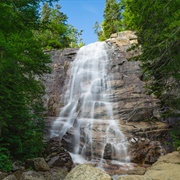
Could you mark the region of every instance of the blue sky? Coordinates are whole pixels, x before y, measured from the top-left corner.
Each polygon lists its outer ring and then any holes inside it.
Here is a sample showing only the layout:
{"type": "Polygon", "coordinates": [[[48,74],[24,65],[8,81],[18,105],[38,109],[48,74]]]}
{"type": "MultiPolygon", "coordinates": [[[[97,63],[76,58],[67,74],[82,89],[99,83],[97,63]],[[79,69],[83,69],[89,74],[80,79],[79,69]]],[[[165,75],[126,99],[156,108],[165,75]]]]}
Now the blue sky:
{"type": "Polygon", "coordinates": [[[105,5],[105,1],[107,0],[60,0],[59,3],[63,9],[60,10],[68,16],[68,24],[70,24],[72,25],[79,30],[84,30],[82,35],[83,41],[85,44],[89,44],[94,42],[97,41],[97,37],[94,33],[94,31],[93,27],[96,21],[98,21],[100,24],[103,20],[103,13],[105,5]]]}

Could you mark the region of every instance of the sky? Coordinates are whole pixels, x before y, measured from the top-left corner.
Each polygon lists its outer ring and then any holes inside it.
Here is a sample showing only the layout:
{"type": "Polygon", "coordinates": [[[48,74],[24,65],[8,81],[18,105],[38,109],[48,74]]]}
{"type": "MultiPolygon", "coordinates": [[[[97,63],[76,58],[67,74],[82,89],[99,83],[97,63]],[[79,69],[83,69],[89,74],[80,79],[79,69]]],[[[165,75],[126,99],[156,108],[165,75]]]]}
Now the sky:
{"type": "Polygon", "coordinates": [[[107,0],[59,0],[59,4],[61,5],[61,11],[68,16],[68,24],[70,24],[80,31],[81,30],[83,30],[83,34],[82,35],[83,41],[86,45],[97,41],[97,36],[98,35],[94,34],[94,30],[93,27],[96,21],[97,21],[101,24],[103,20],[103,13],[105,5],[105,1],[107,0]]]}

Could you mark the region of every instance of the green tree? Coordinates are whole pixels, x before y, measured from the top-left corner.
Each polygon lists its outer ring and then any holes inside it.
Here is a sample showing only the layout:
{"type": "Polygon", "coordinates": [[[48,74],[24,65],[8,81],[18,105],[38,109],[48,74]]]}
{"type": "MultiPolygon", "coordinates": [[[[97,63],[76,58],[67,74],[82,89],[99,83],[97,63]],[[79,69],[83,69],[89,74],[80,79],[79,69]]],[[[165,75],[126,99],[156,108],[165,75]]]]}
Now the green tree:
{"type": "Polygon", "coordinates": [[[180,56],[179,52],[180,36],[180,18],[179,20],[180,10],[179,8],[180,2],[177,0],[167,2],[162,0],[157,1],[155,0],[148,1],[136,0],[138,1],[130,0],[126,0],[125,15],[131,14],[133,16],[125,16],[126,25],[128,29],[136,30],[138,37],[139,45],[141,45],[142,53],[139,57],[142,62],[142,67],[144,71],[145,78],[152,80],[150,84],[151,89],[166,105],[170,112],[175,113],[177,108],[179,108],[179,103],[175,103],[176,101],[179,102],[179,84],[180,72],[179,74],[180,62],[179,60],[180,56]]]}
{"type": "Polygon", "coordinates": [[[37,31],[35,31],[36,38],[38,39],[44,49],[59,49],[64,48],[69,46],[70,42],[70,40],[68,36],[67,35],[68,29],[67,20],[67,16],[63,13],[59,10],[61,10],[61,6],[60,5],[56,5],[55,8],[51,8],[47,3],[43,6],[41,14],[41,18],[40,20],[42,24],[42,29],[37,31]]]}
{"type": "Polygon", "coordinates": [[[34,157],[42,153],[43,147],[43,114],[42,97],[44,93],[44,87],[42,81],[42,77],[44,73],[49,73],[50,69],[48,65],[50,62],[50,58],[42,52],[40,44],[36,39],[31,31],[37,30],[40,26],[38,11],[40,0],[26,0],[17,1],[8,0],[0,2],[0,13],[2,18],[0,22],[0,90],[0,125],[1,129],[0,150],[0,158],[2,162],[5,157],[7,163],[0,167],[3,170],[7,169],[8,171],[10,166],[7,158],[12,157],[22,159],[29,157],[34,157]]]}
{"type": "Polygon", "coordinates": [[[40,42],[43,49],[60,49],[70,47],[78,47],[82,45],[84,45],[82,41],[81,34],[82,36],[82,31],[78,32],[78,30],[71,25],[70,26],[67,22],[68,17],[62,12],[61,11],[61,6],[59,5],[55,5],[55,8],[50,7],[47,2],[42,8],[41,14],[41,18],[40,20],[42,24],[42,29],[38,30],[37,29],[34,33],[36,37],[39,41],[40,42]]]}
{"type": "Polygon", "coordinates": [[[100,22],[96,21],[93,27],[94,30],[94,34],[96,34],[98,38],[99,41],[103,41],[107,39],[105,36],[103,28],[102,28],[104,24],[104,20],[101,25],[100,23],[99,25],[99,23],[100,22]]]}
{"type": "Polygon", "coordinates": [[[116,0],[106,0],[106,3],[104,11],[104,20],[102,24],[102,30],[101,35],[105,37],[106,39],[110,37],[110,35],[119,31],[122,29],[121,21],[122,17],[122,10],[123,6],[122,6],[121,2],[116,2],[116,0]]]}
{"type": "Polygon", "coordinates": [[[70,41],[69,47],[74,48],[76,48],[81,47],[85,45],[83,42],[83,39],[81,38],[83,31],[83,30],[78,31],[78,30],[71,25],[68,25],[68,31],[67,36],[69,37],[70,41]]]}

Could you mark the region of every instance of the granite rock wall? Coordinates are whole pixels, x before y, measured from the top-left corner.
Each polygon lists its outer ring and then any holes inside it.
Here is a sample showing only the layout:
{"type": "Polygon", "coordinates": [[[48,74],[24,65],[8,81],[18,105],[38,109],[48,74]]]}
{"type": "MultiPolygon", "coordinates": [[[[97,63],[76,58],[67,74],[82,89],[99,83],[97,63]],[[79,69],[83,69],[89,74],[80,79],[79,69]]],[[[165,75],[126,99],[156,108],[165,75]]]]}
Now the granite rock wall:
{"type": "MultiPolygon", "coordinates": [[[[137,43],[137,38],[133,32],[129,31],[126,31],[111,35],[113,36],[105,42],[109,45],[108,55],[110,59],[110,63],[108,66],[108,78],[107,83],[111,84],[112,89],[111,93],[107,97],[108,101],[113,102],[114,118],[118,121],[119,127],[127,137],[129,142],[129,152],[132,162],[143,163],[154,163],[160,155],[167,153],[168,148],[165,141],[168,137],[168,124],[159,121],[160,117],[159,110],[159,100],[153,95],[147,95],[145,87],[146,83],[142,80],[143,75],[140,68],[140,61],[129,61],[128,59],[141,53],[139,49],[135,51],[126,51],[130,46],[137,43]]],[[[70,68],[71,64],[75,58],[78,49],[66,49],[57,51],[49,52],[52,57],[52,74],[46,76],[45,79],[46,92],[45,101],[45,106],[47,111],[46,136],[48,138],[50,128],[53,122],[59,114],[61,108],[64,104],[63,98],[68,87],[68,83],[70,76],[70,68]]],[[[98,110],[93,113],[102,114],[103,116],[103,110],[96,109],[98,110]]],[[[73,133],[73,129],[70,129],[67,135],[73,133]]]]}

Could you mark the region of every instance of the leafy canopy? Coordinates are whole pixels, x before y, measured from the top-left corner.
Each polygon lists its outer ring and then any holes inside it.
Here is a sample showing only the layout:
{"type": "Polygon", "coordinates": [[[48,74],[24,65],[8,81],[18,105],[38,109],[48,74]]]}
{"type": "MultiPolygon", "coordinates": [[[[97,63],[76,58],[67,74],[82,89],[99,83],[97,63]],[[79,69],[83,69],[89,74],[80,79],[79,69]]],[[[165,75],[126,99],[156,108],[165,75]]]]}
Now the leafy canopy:
{"type": "MultiPolygon", "coordinates": [[[[45,28],[49,31],[50,27],[54,32],[59,31],[66,33],[68,28],[61,25],[65,22],[67,17],[56,9],[51,10],[51,25],[47,22],[41,22],[46,20],[46,17],[39,18],[39,4],[48,2],[49,3],[55,2],[52,0],[21,0],[17,1],[9,0],[1,0],[0,5],[0,16],[1,14],[0,28],[0,106],[0,169],[7,171],[11,169],[10,158],[25,159],[41,155],[44,146],[43,141],[43,130],[44,126],[43,119],[43,105],[42,98],[44,94],[44,88],[42,78],[45,73],[50,73],[50,69],[48,65],[51,61],[49,56],[43,53],[42,49],[43,45],[41,41],[35,36],[35,32],[46,32],[45,28]],[[61,21],[58,25],[59,18],[61,18],[61,21]]],[[[64,41],[64,36],[60,36],[58,40],[60,43],[64,41]]]]}

